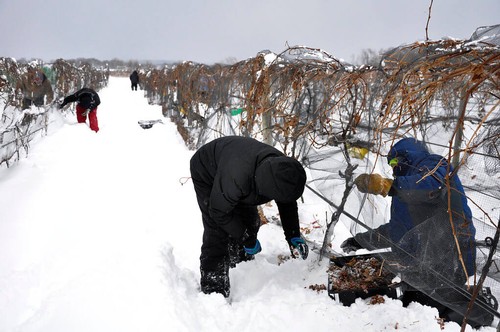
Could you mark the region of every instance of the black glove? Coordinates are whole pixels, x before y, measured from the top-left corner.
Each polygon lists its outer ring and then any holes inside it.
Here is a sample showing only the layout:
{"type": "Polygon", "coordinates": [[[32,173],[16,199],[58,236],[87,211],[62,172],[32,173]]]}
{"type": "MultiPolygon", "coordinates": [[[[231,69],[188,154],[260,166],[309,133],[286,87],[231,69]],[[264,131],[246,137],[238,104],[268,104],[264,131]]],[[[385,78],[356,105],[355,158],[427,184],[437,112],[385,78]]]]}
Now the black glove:
{"type": "Polygon", "coordinates": [[[354,237],[349,237],[351,238],[346,239],[340,246],[342,250],[346,253],[348,253],[352,251],[356,251],[363,248],[355,239],[354,237]]]}
{"type": "Polygon", "coordinates": [[[294,237],[289,240],[289,244],[292,257],[295,258],[300,257],[305,260],[308,256],[309,250],[308,246],[304,239],[303,239],[301,235],[300,237],[294,237]]]}
{"type": "Polygon", "coordinates": [[[66,104],[63,103],[65,102],[63,102],[59,103],[59,107],[58,105],[59,109],[62,109],[66,104]]]}

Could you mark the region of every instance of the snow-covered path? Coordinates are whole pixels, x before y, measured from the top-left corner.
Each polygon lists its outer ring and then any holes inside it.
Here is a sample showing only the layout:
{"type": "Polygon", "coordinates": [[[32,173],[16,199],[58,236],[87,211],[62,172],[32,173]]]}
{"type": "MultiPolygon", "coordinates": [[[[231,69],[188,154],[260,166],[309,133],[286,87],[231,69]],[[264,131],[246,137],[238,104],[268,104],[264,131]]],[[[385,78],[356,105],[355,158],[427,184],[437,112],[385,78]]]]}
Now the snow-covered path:
{"type": "Polygon", "coordinates": [[[182,218],[175,214],[180,211],[178,202],[194,203],[190,187],[180,185],[178,178],[189,175],[185,163],[190,154],[174,130],[165,130],[165,125],[158,124],[148,131],[138,127],[137,120],[145,118],[161,118],[160,108],[148,105],[141,92],[130,92],[127,80],[112,79],[109,87],[101,92],[102,105],[97,109],[101,130],[96,134],[83,124],[76,124],[73,116],[67,116],[70,122],[54,134],[44,138],[20,164],[0,174],[2,199],[0,247],[2,254],[0,260],[0,312],[13,312],[1,318],[0,329],[18,324],[25,330],[32,330],[63,331],[76,330],[74,324],[81,325],[82,330],[142,330],[168,323],[168,314],[159,314],[169,297],[160,290],[164,288],[162,246],[170,244],[179,249],[179,258],[186,263],[195,264],[195,258],[182,254],[199,240],[200,228],[189,225],[198,218],[187,208],[182,218]],[[182,238],[177,234],[185,228],[192,237],[182,238]]]}
{"type": "MultiPolygon", "coordinates": [[[[369,305],[367,301],[359,300],[349,308],[330,300],[326,293],[309,290],[309,285],[326,284],[326,262],[318,264],[316,255],[312,253],[307,261],[290,260],[278,265],[278,255],[289,253],[280,227],[270,224],[262,227],[258,235],[264,250],[254,261],[241,264],[231,271],[231,296],[229,301],[217,294],[205,295],[198,292],[198,259],[201,242],[202,226],[191,182],[181,185],[185,177],[189,177],[189,159],[193,152],[187,150],[174,125],[166,119],[146,131],[137,124],[138,119],[161,119],[161,107],[148,104],[141,91],[130,91],[128,78],[111,77],[108,87],[99,92],[102,102],[98,110],[100,130],[96,135],[86,124],[78,124],[72,115],[67,116],[65,125],[33,146],[28,157],[12,167],[0,171],[0,331],[45,331],[49,332],[86,331],[364,331],[398,330],[413,331],[442,331],[434,318],[438,310],[416,304],[404,309],[400,301],[388,299],[384,305],[369,305]]],[[[315,214],[324,216],[325,209],[309,191],[300,207],[301,223],[311,223],[315,214]]],[[[459,331],[458,324],[446,324],[445,331],[459,331]]]]}

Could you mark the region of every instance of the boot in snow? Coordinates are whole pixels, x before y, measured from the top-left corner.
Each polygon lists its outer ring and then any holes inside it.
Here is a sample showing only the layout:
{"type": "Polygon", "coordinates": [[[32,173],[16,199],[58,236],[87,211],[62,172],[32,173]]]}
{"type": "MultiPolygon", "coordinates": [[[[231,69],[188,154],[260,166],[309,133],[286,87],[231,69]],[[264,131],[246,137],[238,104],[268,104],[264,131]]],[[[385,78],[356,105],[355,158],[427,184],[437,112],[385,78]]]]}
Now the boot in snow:
{"type": "Polygon", "coordinates": [[[206,271],[201,268],[201,281],[200,279],[201,291],[206,294],[217,293],[222,294],[225,298],[229,297],[230,292],[229,269],[229,264],[225,262],[224,263],[220,263],[214,271],[206,271]]]}

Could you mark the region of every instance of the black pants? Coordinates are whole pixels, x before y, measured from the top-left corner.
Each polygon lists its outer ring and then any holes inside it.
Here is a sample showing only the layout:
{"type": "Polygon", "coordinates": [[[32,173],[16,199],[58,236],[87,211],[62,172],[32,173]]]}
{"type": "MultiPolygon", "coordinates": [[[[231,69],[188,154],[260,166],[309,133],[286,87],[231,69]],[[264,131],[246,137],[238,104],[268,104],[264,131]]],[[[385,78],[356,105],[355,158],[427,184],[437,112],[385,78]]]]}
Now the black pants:
{"type": "MultiPolygon", "coordinates": [[[[228,234],[209,216],[209,199],[212,188],[212,184],[206,183],[199,178],[196,173],[191,173],[197,197],[198,204],[202,215],[202,220],[204,229],[203,236],[203,242],[201,247],[200,264],[200,269],[204,271],[212,271],[218,268],[224,262],[229,260],[229,247],[232,247],[231,252],[236,253],[234,239],[230,238],[228,234]]],[[[256,237],[258,231],[260,226],[260,220],[256,206],[246,206],[242,205],[237,207],[232,211],[234,219],[241,221],[246,227],[249,233],[256,237]]]]}
{"type": "Polygon", "coordinates": [[[131,83],[131,89],[137,91],[138,83],[131,83]]]}
{"type": "MultiPolygon", "coordinates": [[[[210,217],[209,210],[209,199],[213,184],[204,182],[201,176],[192,170],[191,174],[195,189],[198,203],[202,216],[202,220],[204,228],[200,259],[200,266],[201,278],[200,283],[202,292],[207,293],[219,293],[228,298],[230,292],[229,267],[234,267],[237,263],[251,258],[246,257],[242,245],[238,243],[233,239],[210,217]]],[[[256,206],[245,206],[241,205],[232,210],[233,219],[240,221],[245,225],[247,232],[256,238],[260,225],[260,220],[256,206]]]]}
{"type": "MultiPolygon", "coordinates": [[[[243,257],[232,257],[229,255],[237,256],[241,255],[243,248],[240,244],[236,243],[234,239],[230,238],[227,233],[218,226],[211,219],[208,214],[202,211],[202,217],[204,229],[203,238],[203,242],[201,247],[200,264],[200,268],[205,271],[211,271],[217,268],[223,262],[230,260],[233,266],[235,261],[243,257]]],[[[242,221],[249,233],[256,237],[260,224],[260,220],[256,207],[242,207],[235,208],[233,212],[236,218],[242,221]]]]}
{"type": "MultiPolygon", "coordinates": [[[[201,291],[205,293],[219,293],[226,297],[230,294],[229,268],[242,261],[253,259],[253,256],[246,255],[242,245],[238,243],[233,239],[223,230],[211,220],[206,209],[207,205],[203,204],[206,200],[202,199],[202,216],[204,228],[203,241],[201,248],[200,265],[201,280],[200,281],[201,291]]],[[[245,224],[248,232],[256,237],[260,225],[260,221],[256,207],[238,207],[232,211],[239,220],[245,224]]]]}

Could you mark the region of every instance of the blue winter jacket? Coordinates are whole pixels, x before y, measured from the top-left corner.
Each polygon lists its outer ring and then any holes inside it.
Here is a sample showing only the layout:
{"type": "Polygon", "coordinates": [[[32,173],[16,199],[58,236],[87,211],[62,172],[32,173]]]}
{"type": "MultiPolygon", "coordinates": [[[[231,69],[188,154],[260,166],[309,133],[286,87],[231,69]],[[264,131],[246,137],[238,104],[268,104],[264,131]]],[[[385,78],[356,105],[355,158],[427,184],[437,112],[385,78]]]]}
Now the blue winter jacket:
{"type": "MultiPolygon", "coordinates": [[[[393,168],[394,180],[389,194],[392,198],[390,221],[379,227],[376,231],[411,254],[416,253],[426,255],[426,259],[442,260],[454,266],[455,271],[449,273],[460,273],[463,269],[459,260],[451,226],[453,224],[461,250],[468,276],[474,274],[475,252],[474,240],[475,230],[472,220],[472,215],[459,177],[453,173],[453,169],[443,157],[429,152],[423,143],[412,138],[404,138],[393,146],[388,155],[388,161],[394,158],[398,158],[398,165],[393,168]],[[449,180],[449,191],[446,181],[446,173],[453,175],[449,180]],[[449,206],[451,210],[451,224],[450,221],[449,206]],[[443,255],[449,256],[445,261],[443,255]],[[451,197],[449,205],[448,197],[451,197]]],[[[377,247],[372,238],[368,240],[367,233],[356,235],[357,240],[377,247]]]]}

